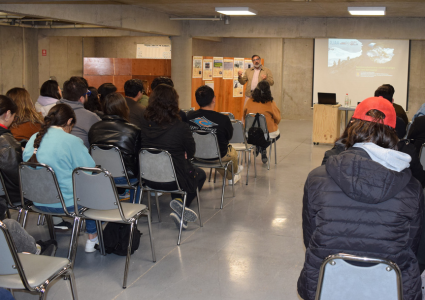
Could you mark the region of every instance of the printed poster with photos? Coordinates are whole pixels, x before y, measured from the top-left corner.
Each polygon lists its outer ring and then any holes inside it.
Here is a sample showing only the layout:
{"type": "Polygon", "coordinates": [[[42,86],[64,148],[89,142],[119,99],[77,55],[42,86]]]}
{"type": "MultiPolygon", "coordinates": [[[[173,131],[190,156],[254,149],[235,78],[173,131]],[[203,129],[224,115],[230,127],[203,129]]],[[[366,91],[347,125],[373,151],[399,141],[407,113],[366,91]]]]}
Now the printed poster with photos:
{"type": "Polygon", "coordinates": [[[193,65],[192,78],[202,78],[202,63],[203,57],[201,56],[193,56],[193,65]]]}
{"type": "Polygon", "coordinates": [[[240,71],[244,72],[244,58],[234,58],[234,70],[233,77],[238,77],[239,70],[240,71]]]}
{"type": "Polygon", "coordinates": [[[245,70],[249,69],[253,67],[253,64],[252,60],[248,59],[245,59],[244,64],[244,70],[245,70]]]}
{"type": "Polygon", "coordinates": [[[233,97],[243,97],[243,85],[239,83],[238,78],[239,77],[235,77],[233,80],[233,97]]]}
{"type": "Polygon", "coordinates": [[[233,70],[234,60],[232,59],[224,59],[223,74],[223,79],[233,79],[233,70]]]}
{"type": "Polygon", "coordinates": [[[214,81],[205,81],[205,85],[211,87],[214,91],[214,81]]]}
{"type": "Polygon", "coordinates": [[[211,59],[204,59],[203,62],[203,80],[211,80],[212,78],[212,66],[213,60],[211,59]]]}
{"type": "Polygon", "coordinates": [[[223,57],[213,57],[213,77],[223,77],[223,57]]]}

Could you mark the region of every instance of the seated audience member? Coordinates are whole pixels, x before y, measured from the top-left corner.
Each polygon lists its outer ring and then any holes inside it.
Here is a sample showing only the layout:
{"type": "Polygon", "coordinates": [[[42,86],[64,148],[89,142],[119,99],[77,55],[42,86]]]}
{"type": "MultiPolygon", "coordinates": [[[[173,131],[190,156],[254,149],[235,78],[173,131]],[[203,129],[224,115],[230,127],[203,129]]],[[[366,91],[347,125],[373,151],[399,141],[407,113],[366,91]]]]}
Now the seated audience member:
{"type": "MultiPolygon", "coordinates": [[[[138,103],[141,105],[146,108],[148,105],[149,100],[149,96],[147,96],[146,91],[144,85],[143,87],[142,96],[140,98],[137,102],[138,103]]],[[[143,86],[143,81],[142,84],[143,86]]]]}
{"type": "Polygon", "coordinates": [[[145,111],[145,107],[136,102],[142,97],[144,88],[141,79],[131,79],[126,81],[124,85],[125,101],[127,101],[127,105],[130,110],[130,114],[129,118],[130,122],[140,128],[142,127],[142,122],[145,111]]]}
{"type": "MultiPolygon", "coordinates": [[[[95,163],[81,139],[71,134],[73,127],[78,121],[72,107],[61,102],[50,109],[44,120],[44,124],[39,133],[33,135],[28,142],[23,153],[23,160],[31,162],[47,164],[54,170],[68,211],[73,213],[74,209],[72,174],[73,170],[78,167],[95,167],[95,163]]],[[[98,241],[95,221],[91,220],[86,220],[86,228],[89,238],[87,241],[85,251],[88,252],[95,252],[94,246],[98,241]]],[[[37,203],[32,203],[40,210],[53,213],[63,213],[63,209],[61,203],[47,204],[37,203]]]]}
{"type": "Polygon", "coordinates": [[[407,115],[403,107],[395,103],[394,102],[393,96],[395,92],[395,90],[393,86],[389,84],[385,84],[381,86],[375,91],[375,92],[374,96],[377,97],[381,96],[391,102],[395,110],[397,117],[399,117],[403,120],[405,125],[407,126],[408,122],[409,123],[407,115]]]}
{"type": "Polygon", "coordinates": [[[10,293],[7,289],[1,288],[0,289],[0,299],[5,300],[15,300],[15,299],[11,293],[11,291],[10,293]]]}
{"type": "MultiPolygon", "coordinates": [[[[160,76],[162,77],[157,77],[152,81],[151,86],[151,90],[155,89],[159,84],[166,84],[172,87],[174,87],[174,84],[170,77],[166,77],[160,76]]],[[[187,122],[187,118],[186,113],[181,110],[179,110],[179,114],[183,122],[187,122]]]]}
{"type": "Polygon", "coordinates": [[[44,255],[51,256],[55,254],[57,247],[57,242],[54,240],[48,240],[44,242],[40,240],[36,242],[34,238],[16,221],[11,219],[6,219],[2,221],[5,224],[16,247],[17,252],[20,253],[25,252],[38,255],[44,255]]]}
{"type": "MultiPolygon", "coordinates": [[[[165,150],[171,154],[177,177],[178,182],[181,189],[187,192],[186,207],[185,211],[183,228],[187,228],[187,222],[194,222],[198,217],[194,211],[188,208],[196,196],[196,188],[201,190],[206,178],[205,172],[201,169],[193,166],[190,161],[195,153],[195,143],[188,125],[180,120],[178,102],[179,97],[174,88],[168,85],[162,84],[153,89],[149,99],[149,104],[145,113],[145,117],[142,121],[141,134],[141,141],[144,148],[155,148],[165,150]]],[[[169,215],[174,221],[177,227],[180,228],[181,213],[182,205],[182,196],[178,194],[171,194],[172,200],[169,205],[175,211],[169,215]]],[[[152,188],[168,190],[174,190],[178,188],[174,183],[170,184],[146,182],[152,188]]]]}
{"type": "Polygon", "coordinates": [[[80,77],[72,77],[64,83],[63,98],[58,102],[69,105],[74,111],[78,122],[77,122],[72,128],[71,134],[76,136],[83,140],[85,146],[89,149],[88,133],[92,125],[101,119],[94,113],[84,108],[84,104],[87,100],[87,96],[89,92],[85,79],[84,80],[80,77]]]}
{"type": "Polygon", "coordinates": [[[97,89],[94,87],[88,87],[89,92],[90,92],[87,98],[87,100],[84,104],[84,108],[96,114],[101,118],[103,116],[102,107],[99,100],[99,95],[97,89]]]}
{"type": "MultiPolygon", "coordinates": [[[[201,109],[189,112],[188,117],[187,115],[189,125],[192,130],[201,130],[210,131],[216,134],[221,156],[223,162],[232,161],[235,174],[235,183],[240,179],[240,175],[238,173],[240,166],[238,166],[238,156],[236,151],[229,143],[229,142],[233,135],[233,128],[229,117],[218,112],[214,111],[216,100],[213,89],[210,87],[205,85],[198,88],[195,93],[196,100],[201,109]]],[[[231,180],[232,176],[230,169],[227,173],[227,179],[231,180]]],[[[217,171],[224,177],[224,170],[220,169],[217,171]]]]}
{"type": "Polygon", "coordinates": [[[35,133],[39,131],[43,122],[42,115],[35,110],[34,105],[30,97],[30,94],[25,89],[21,88],[13,88],[6,93],[6,96],[10,97],[16,104],[18,108],[15,117],[14,122],[10,125],[10,130],[16,140],[20,141],[23,140],[27,140],[35,133]]]}
{"type": "Polygon", "coordinates": [[[425,116],[418,116],[414,121],[410,127],[407,137],[414,145],[416,149],[417,155],[419,156],[421,149],[422,145],[425,143],[425,116]]]}
{"type": "Polygon", "coordinates": [[[62,93],[60,88],[56,80],[46,80],[48,81],[44,82],[40,89],[40,95],[37,100],[35,104],[35,107],[36,111],[41,113],[43,117],[46,116],[51,107],[53,107],[62,97],[62,93]]]}
{"type": "MultiPolygon", "coordinates": [[[[141,146],[140,128],[128,122],[129,110],[124,97],[119,93],[111,93],[106,98],[104,104],[102,121],[95,123],[91,128],[88,136],[90,144],[104,144],[117,146],[121,151],[126,170],[131,183],[137,182],[139,169],[138,164],[138,156],[141,146]]],[[[125,177],[114,178],[116,183],[125,184],[127,183],[125,177]]],[[[130,199],[133,199],[134,190],[130,189],[130,199]]]]}
{"type": "MultiPolygon", "coordinates": [[[[280,132],[278,128],[278,124],[280,123],[281,117],[280,111],[276,104],[273,100],[270,89],[270,83],[264,80],[259,82],[257,86],[252,93],[252,97],[246,103],[244,108],[243,115],[245,116],[250,113],[257,113],[262,114],[266,117],[267,125],[267,130],[268,128],[270,138],[280,139],[280,132]]],[[[256,153],[261,152],[262,156],[262,160],[265,165],[267,162],[267,152],[266,148],[262,148],[256,153]]]]}
{"type": "Polygon", "coordinates": [[[111,83],[105,83],[101,85],[100,85],[98,89],[99,99],[102,109],[103,107],[104,101],[107,95],[108,95],[117,91],[117,89],[115,85],[111,83]]]}
{"type": "MultiPolygon", "coordinates": [[[[8,97],[0,94],[0,146],[1,150],[0,155],[0,168],[10,200],[17,205],[21,204],[19,181],[19,165],[22,161],[22,149],[21,145],[13,136],[8,128],[12,123],[18,108],[15,102],[14,102],[8,97]]],[[[0,218],[2,220],[7,209],[6,199],[0,198],[0,218]]]]}
{"type": "Polygon", "coordinates": [[[303,236],[306,249],[305,262],[298,281],[298,292],[302,299],[311,300],[315,299],[319,270],[323,260],[329,255],[342,252],[356,255],[388,259],[396,263],[401,270],[403,281],[403,299],[408,300],[421,299],[421,279],[418,264],[415,255],[417,251],[421,235],[424,209],[423,198],[423,189],[408,169],[411,156],[394,150],[398,141],[395,130],[396,116],[394,108],[388,101],[377,96],[362,101],[355,110],[352,123],[348,130],[344,143],[347,150],[337,155],[331,156],[326,163],[310,172],[305,184],[303,202],[303,236]]]}

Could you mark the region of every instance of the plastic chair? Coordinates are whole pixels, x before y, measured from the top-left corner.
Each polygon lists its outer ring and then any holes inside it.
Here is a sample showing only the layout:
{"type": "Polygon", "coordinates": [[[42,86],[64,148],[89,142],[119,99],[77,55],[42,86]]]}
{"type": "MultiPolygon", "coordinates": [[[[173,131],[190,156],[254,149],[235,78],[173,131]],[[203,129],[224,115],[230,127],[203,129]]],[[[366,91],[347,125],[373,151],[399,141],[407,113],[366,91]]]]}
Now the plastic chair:
{"type": "Polygon", "coordinates": [[[81,167],[75,169],[72,175],[73,181],[74,203],[76,214],[73,231],[73,236],[71,253],[72,261],[74,260],[77,250],[79,228],[80,218],[95,220],[99,239],[100,250],[102,255],[106,255],[103,239],[103,234],[101,221],[130,224],[130,235],[125,265],[123,284],[123,288],[126,288],[128,269],[130,259],[134,228],[137,224],[138,220],[141,215],[146,215],[148,219],[148,225],[153,262],[157,261],[156,260],[151,228],[151,220],[149,211],[145,205],[128,203],[120,203],[113,178],[110,172],[100,168],[89,168],[81,167]],[[85,208],[78,210],[78,206],[85,208]]]}
{"type": "Polygon", "coordinates": [[[38,292],[40,300],[45,299],[48,285],[54,280],[62,276],[68,276],[72,295],[72,299],[78,300],[78,297],[75,284],[75,280],[70,261],[66,258],[54,257],[24,253],[17,253],[15,245],[5,224],[0,221],[0,253],[0,287],[12,290],[18,289],[21,290],[25,289],[31,292],[38,292]]]}
{"type": "Polygon", "coordinates": [[[74,213],[69,213],[67,210],[55,173],[53,169],[47,165],[38,163],[22,162],[19,167],[20,185],[22,207],[24,208],[24,216],[22,226],[25,228],[28,211],[32,211],[37,213],[42,214],[46,217],[47,222],[51,239],[56,239],[52,216],[66,216],[74,218],[74,213]],[[60,203],[65,213],[51,213],[42,211],[33,205],[26,205],[24,199],[43,204],[55,204],[60,203]]]}
{"type": "MultiPolygon", "coordinates": [[[[186,205],[187,192],[182,190],[179,185],[171,155],[168,151],[152,148],[142,148],[139,153],[140,173],[140,181],[144,180],[145,181],[140,194],[139,204],[142,198],[142,194],[143,190],[148,191],[148,204],[149,210],[151,209],[150,196],[150,191],[161,192],[174,193],[183,195],[183,203],[181,215],[183,217],[186,205]],[[146,180],[157,183],[166,183],[171,184],[175,183],[175,190],[163,190],[152,188],[146,183],[146,180]]],[[[197,198],[200,227],[203,227],[201,216],[199,191],[197,188],[197,198]]],[[[180,245],[183,223],[183,218],[181,218],[177,245],[180,245]]],[[[156,196],[158,216],[160,221],[160,209],[158,203],[158,199],[156,196]]]]}
{"type": "Polygon", "coordinates": [[[97,165],[98,165],[102,168],[107,170],[111,173],[113,177],[125,177],[127,184],[119,184],[115,183],[115,186],[119,188],[132,189],[135,191],[133,197],[133,203],[135,203],[136,191],[138,185],[138,181],[131,183],[126,170],[125,166],[120,149],[116,146],[111,145],[95,144],[90,145],[90,154],[97,165]]]}
{"type": "Polygon", "coordinates": [[[406,135],[402,138],[405,138],[406,139],[409,133],[409,131],[413,122],[414,121],[409,121],[406,127],[406,135]]]}
{"type": "Polygon", "coordinates": [[[326,258],[321,265],[315,300],[338,300],[342,299],[347,300],[402,300],[403,296],[401,276],[401,272],[397,265],[389,260],[376,258],[362,257],[348,254],[340,253],[339,254],[331,255],[326,258]],[[354,265],[347,262],[347,261],[367,263],[367,266],[359,266],[359,264],[354,265]]]}
{"type": "Polygon", "coordinates": [[[235,120],[235,117],[233,113],[229,112],[219,112],[222,114],[227,115],[230,119],[231,120],[235,120]]]}
{"type": "MultiPolygon", "coordinates": [[[[276,142],[276,138],[271,138],[268,131],[267,126],[267,122],[265,117],[263,114],[259,114],[260,127],[263,131],[267,140],[269,140],[271,144],[270,145],[268,161],[268,171],[270,168],[271,154],[273,145],[274,143],[275,160],[275,164],[277,164],[276,142]]],[[[252,113],[250,113],[245,116],[245,134],[247,135],[249,130],[254,122],[256,114],[252,113]]]]}
{"type": "MultiPolygon", "coordinates": [[[[220,209],[224,208],[223,207],[224,199],[224,194],[226,183],[226,177],[228,170],[229,165],[231,166],[232,178],[232,182],[234,182],[234,169],[232,161],[222,162],[220,151],[216,135],[214,133],[206,131],[197,130],[192,132],[195,141],[196,147],[196,151],[192,163],[198,167],[205,168],[224,169],[223,183],[222,188],[221,202],[220,209]]],[[[233,197],[235,197],[234,184],[232,184],[233,197]]]]}
{"type": "Polygon", "coordinates": [[[421,147],[419,155],[420,162],[422,165],[425,171],[425,152],[424,148],[425,146],[425,142],[421,147]]]}
{"type": "Polygon", "coordinates": [[[22,213],[24,210],[25,209],[21,206],[23,205],[16,205],[12,203],[9,197],[4,180],[4,179],[1,172],[0,173],[0,197],[4,198],[8,207],[7,206],[6,214],[8,218],[11,218],[10,212],[9,211],[10,209],[18,211],[17,221],[20,222],[20,220],[22,213]]]}
{"type": "MultiPolygon", "coordinates": [[[[251,153],[254,149],[255,152],[256,147],[247,143],[246,138],[244,132],[245,131],[242,122],[239,120],[232,120],[233,134],[232,139],[229,141],[232,146],[236,151],[246,153],[248,152],[248,156],[247,173],[246,185],[248,185],[249,165],[250,167],[251,159],[251,153]]],[[[255,179],[257,175],[256,166],[256,161],[254,156],[254,161],[255,177],[255,179]]]]}

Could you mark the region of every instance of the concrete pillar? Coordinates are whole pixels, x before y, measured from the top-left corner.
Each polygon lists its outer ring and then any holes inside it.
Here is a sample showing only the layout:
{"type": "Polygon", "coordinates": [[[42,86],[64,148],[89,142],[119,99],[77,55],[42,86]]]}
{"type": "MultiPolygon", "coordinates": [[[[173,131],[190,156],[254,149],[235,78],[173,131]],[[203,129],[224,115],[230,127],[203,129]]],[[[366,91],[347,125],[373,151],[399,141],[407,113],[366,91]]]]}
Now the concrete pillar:
{"type": "Polygon", "coordinates": [[[171,65],[171,76],[174,83],[175,88],[179,95],[179,106],[186,109],[191,107],[191,94],[192,60],[192,37],[188,33],[188,21],[183,26],[182,35],[175,37],[171,37],[172,52],[171,65]]]}

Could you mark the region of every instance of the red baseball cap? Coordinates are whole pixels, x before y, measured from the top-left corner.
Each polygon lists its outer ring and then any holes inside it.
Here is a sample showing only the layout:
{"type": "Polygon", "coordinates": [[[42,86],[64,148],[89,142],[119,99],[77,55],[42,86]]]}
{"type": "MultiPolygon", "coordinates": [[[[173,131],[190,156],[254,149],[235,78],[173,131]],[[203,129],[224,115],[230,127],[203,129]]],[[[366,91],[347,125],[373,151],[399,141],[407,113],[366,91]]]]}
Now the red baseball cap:
{"type": "Polygon", "coordinates": [[[396,123],[396,113],[394,108],[391,102],[387,100],[382,97],[371,97],[364,100],[357,106],[353,115],[353,118],[372,122],[376,120],[373,117],[366,115],[368,111],[374,109],[379,111],[385,114],[384,125],[387,125],[395,129],[396,123]]]}

